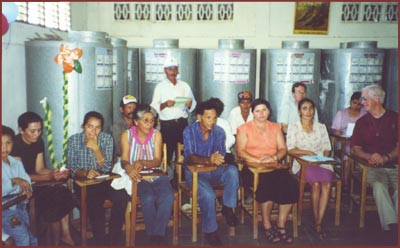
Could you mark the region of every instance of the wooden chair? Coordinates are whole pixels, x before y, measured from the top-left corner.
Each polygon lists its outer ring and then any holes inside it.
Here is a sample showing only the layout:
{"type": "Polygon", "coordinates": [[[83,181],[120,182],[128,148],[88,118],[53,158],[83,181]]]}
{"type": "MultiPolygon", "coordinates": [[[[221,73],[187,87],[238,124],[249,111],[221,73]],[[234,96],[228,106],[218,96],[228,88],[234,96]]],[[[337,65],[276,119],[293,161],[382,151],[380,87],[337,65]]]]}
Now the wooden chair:
{"type": "MultiPolygon", "coordinates": [[[[313,166],[308,162],[306,162],[298,158],[296,158],[301,165],[299,181],[299,190],[298,213],[298,225],[301,225],[302,217],[302,212],[303,208],[312,208],[311,197],[311,191],[305,192],[305,190],[307,183],[305,179],[305,166],[313,166]]],[[[331,192],[335,192],[335,194],[330,193],[330,198],[328,204],[328,206],[335,209],[335,218],[334,222],[336,226],[340,225],[340,208],[341,200],[342,182],[340,177],[335,172],[331,183],[332,187],[331,192]]],[[[289,154],[287,159],[289,164],[292,164],[294,157],[289,154]]]]}
{"type": "MultiPolygon", "coordinates": [[[[182,173],[183,159],[184,161],[183,155],[184,145],[180,143],[177,144],[175,167],[177,175],[178,181],[177,185],[178,189],[179,201],[179,206],[182,207],[182,193],[184,193],[192,199],[192,208],[189,210],[182,210],[181,208],[179,212],[192,221],[192,242],[197,242],[197,224],[200,223],[201,218],[198,217],[200,213],[197,208],[197,204],[198,182],[198,173],[201,172],[213,171],[218,167],[214,166],[206,166],[208,167],[200,166],[187,166],[188,170],[189,168],[193,174],[192,183],[192,187],[188,186],[186,182],[182,180],[182,173]]],[[[218,185],[213,185],[213,188],[216,194],[217,198],[222,196],[223,192],[223,185],[222,184],[218,185]]],[[[220,213],[221,207],[217,207],[217,220],[223,218],[223,215],[220,213]]],[[[229,235],[234,237],[235,233],[235,227],[229,227],[229,235]]]]}
{"type": "MultiPolygon", "coordinates": [[[[125,214],[125,242],[126,246],[135,246],[136,230],[145,230],[143,215],[138,215],[137,208],[140,204],[140,200],[137,194],[137,189],[138,183],[133,181],[132,188],[131,201],[128,203],[125,214]]],[[[178,245],[178,231],[179,219],[178,192],[174,191],[173,216],[168,225],[173,225],[173,245],[178,245]]],[[[162,174],[167,174],[167,150],[165,142],[163,145],[163,169],[162,174]]],[[[148,179],[153,178],[161,174],[151,174],[147,175],[143,175],[143,179],[148,179]]]]}
{"type": "Polygon", "coordinates": [[[337,166],[334,167],[335,173],[339,174],[342,181],[342,185],[345,185],[349,182],[345,182],[345,177],[344,179],[345,171],[345,161],[344,159],[346,155],[346,146],[349,144],[351,137],[341,136],[335,135],[331,132],[330,136],[332,148],[332,157],[336,159],[340,164],[340,168],[337,166]],[[339,145],[340,143],[340,147],[339,149],[339,145]]]}
{"type": "MultiPolygon", "coordinates": [[[[243,225],[244,221],[244,214],[247,213],[252,216],[253,230],[253,239],[258,239],[258,222],[262,220],[261,211],[259,211],[259,203],[255,200],[255,196],[259,181],[259,174],[263,173],[267,173],[271,171],[265,168],[261,169],[256,168],[252,167],[247,167],[253,175],[253,185],[250,189],[252,193],[253,200],[253,204],[245,204],[244,193],[245,189],[242,183],[240,186],[240,191],[241,207],[242,205],[240,220],[243,225]]],[[[293,236],[298,238],[297,214],[297,204],[293,204],[291,212],[288,216],[288,220],[292,220],[293,224],[293,236]]],[[[271,213],[270,219],[274,221],[278,220],[278,205],[275,203],[271,213]]],[[[244,166],[244,162],[237,161],[239,171],[242,173],[244,166]]]]}
{"type": "Polygon", "coordinates": [[[352,154],[348,154],[350,167],[350,206],[349,213],[352,213],[353,207],[353,203],[359,205],[360,218],[359,227],[362,228],[365,226],[365,213],[368,211],[377,211],[376,203],[372,194],[372,188],[368,185],[367,180],[367,176],[368,170],[367,161],[360,158],[352,154]],[[358,183],[360,187],[360,193],[356,193],[355,186],[356,183],[358,183]],[[355,168],[359,167],[359,169],[355,168]]]}

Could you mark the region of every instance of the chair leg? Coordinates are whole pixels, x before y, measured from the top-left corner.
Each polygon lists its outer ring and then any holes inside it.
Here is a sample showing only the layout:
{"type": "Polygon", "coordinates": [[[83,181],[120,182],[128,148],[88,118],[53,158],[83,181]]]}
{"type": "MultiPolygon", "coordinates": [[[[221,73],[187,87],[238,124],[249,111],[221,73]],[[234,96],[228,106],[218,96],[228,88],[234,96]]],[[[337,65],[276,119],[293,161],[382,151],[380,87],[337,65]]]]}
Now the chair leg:
{"type": "MultiPolygon", "coordinates": [[[[258,237],[258,202],[253,198],[253,239],[257,239],[258,237]]],[[[254,198],[255,194],[253,194],[253,196],[254,198]]]]}
{"type": "Polygon", "coordinates": [[[136,204],[132,204],[131,210],[131,214],[130,219],[131,217],[130,230],[130,239],[129,246],[135,246],[136,230],[136,223],[137,211],[136,204]]]}
{"type": "Polygon", "coordinates": [[[340,208],[341,200],[342,182],[341,180],[337,180],[336,185],[336,197],[335,214],[335,225],[338,226],[340,225],[340,214],[341,210],[340,208]]]}
{"type": "Polygon", "coordinates": [[[292,207],[292,216],[293,232],[293,237],[298,237],[298,224],[297,215],[298,217],[297,212],[297,204],[293,204],[292,207]]]}
{"type": "Polygon", "coordinates": [[[173,214],[173,245],[177,245],[178,243],[178,238],[179,222],[179,197],[177,192],[174,192],[174,197],[173,214]]]}
{"type": "Polygon", "coordinates": [[[300,193],[299,191],[298,209],[298,213],[297,218],[299,227],[301,225],[302,217],[303,200],[305,185],[307,183],[303,182],[300,182],[299,189],[300,193]]]}
{"type": "Polygon", "coordinates": [[[125,245],[128,246],[129,246],[130,240],[130,218],[131,204],[132,203],[128,202],[127,207],[125,213],[125,245]]]}

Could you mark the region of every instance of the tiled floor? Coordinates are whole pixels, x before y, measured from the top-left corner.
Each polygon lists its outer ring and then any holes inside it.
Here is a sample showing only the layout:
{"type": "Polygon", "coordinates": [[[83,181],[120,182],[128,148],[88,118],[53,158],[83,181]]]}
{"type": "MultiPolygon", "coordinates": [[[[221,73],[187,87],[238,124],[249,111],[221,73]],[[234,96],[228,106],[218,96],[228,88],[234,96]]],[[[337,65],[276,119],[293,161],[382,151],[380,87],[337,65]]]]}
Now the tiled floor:
{"type": "MultiPolygon", "coordinates": [[[[324,228],[329,236],[324,240],[320,240],[312,228],[313,222],[311,209],[305,209],[303,213],[302,224],[299,228],[299,235],[294,240],[293,246],[358,246],[362,247],[369,246],[397,246],[398,241],[394,242],[390,240],[390,235],[380,230],[377,212],[367,212],[366,219],[366,227],[362,229],[358,228],[358,211],[354,211],[350,215],[347,208],[342,210],[341,222],[340,226],[334,226],[334,214],[333,209],[329,209],[325,218],[324,228]]],[[[252,226],[250,216],[246,215],[245,223],[237,225],[236,234],[233,238],[229,236],[227,226],[223,221],[219,222],[219,234],[224,246],[277,246],[267,241],[261,229],[261,223],[259,223],[259,237],[256,241],[252,236],[252,226]]],[[[201,233],[201,227],[199,224],[198,237],[198,242],[192,244],[191,237],[191,223],[186,219],[181,219],[182,225],[179,231],[179,246],[208,246],[201,233]]],[[[137,234],[137,245],[142,246],[147,245],[148,241],[144,231],[137,234]]],[[[172,228],[168,228],[167,241],[168,245],[172,245],[172,228]]],[[[288,221],[287,226],[288,230],[292,231],[291,224],[288,221]]],[[[278,244],[279,247],[285,244],[278,244]]]]}
{"type": "MultiPolygon", "coordinates": [[[[371,247],[376,246],[376,247],[389,246],[397,247],[399,243],[397,237],[394,242],[389,233],[381,231],[377,212],[367,212],[366,217],[366,227],[361,229],[358,227],[359,219],[359,212],[355,209],[352,214],[348,214],[348,208],[342,207],[341,216],[341,222],[339,226],[334,226],[334,209],[328,209],[323,226],[327,234],[327,238],[321,241],[313,230],[313,219],[311,209],[307,209],[303,210],[302,224],[299,228],[299,235],[294,240],[293,246],[299,246],[303,247],[310,246],[358,246],[363,247],[367,246],[371,247]]],[[[219,232],[220,238],[224,246],[282,246],[286,244],[274,244],[269,243],[262,231],[261,222],[259,222],[259,237],[257,240],[253,239],[252,230],[252,222],[250,216],[246,215],[244,224],[238,224],[235,236],[231,238],[228,234],[228,230],[227,226],[223,220],[219,222],[219,232]]],[[[191,240],[191,223],[188,219],[181,217],[181,226],[179,229],[179,242],[178,246],[208,246],[207,242],[205,241],[201,232],[201,223],[198,227],[198,242],[193,243],[191,240]]],[[[136,235],[136,246],[145,246],[149,244],[145,231],[138,231],[136,235]]],[[[172,246],[172,227],[168,227],[165,246],[172,246]]],[[[79,227],[79,219],[74,222],[75,229],[73,233],[77,241],[81,235],[77,231],[79,227]]],[[[292,232],[292,223],[288,222],[286,226],[290,233],[292,232]]]]}

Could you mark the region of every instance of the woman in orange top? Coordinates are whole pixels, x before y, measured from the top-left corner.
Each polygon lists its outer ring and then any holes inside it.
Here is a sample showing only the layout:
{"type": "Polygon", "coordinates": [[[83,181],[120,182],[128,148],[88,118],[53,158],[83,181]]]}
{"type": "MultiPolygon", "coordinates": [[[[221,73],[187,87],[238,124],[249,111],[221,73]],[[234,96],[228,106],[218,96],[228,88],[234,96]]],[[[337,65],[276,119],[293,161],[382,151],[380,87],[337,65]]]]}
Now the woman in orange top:
{"type": "Polygon", "coordinates": [[[267,238],[270,242],[275,243],[282,241],[288,243],[292,243],[294,238],[285,231],[285,224],[292,204],[298,202],[298,184],[294,177],[291,176],[287,167],[283,167],[276,164],[274,167],[265,163],[280,161],[286,155],[287,151],[284,137],[279,124],[268,121],[271,112],[271,108],[269,102],[263,99],[257,99],[252,102],[251,109],[254,117],[253,121],[248,122],[239,127],[237,131],[237,139],[236,148],[239,157],[247,162],[254,162],[245,165],[259,167],[266,167],[273,170],[271,172],[260,174],[260,178],[256,193],[256,200],[261,203],[263,223],[267,238]],[[279,215],[277,224],[277,228],[271,224],[270,215],[272,208],[274,202],[279,204],[279,215]]]}

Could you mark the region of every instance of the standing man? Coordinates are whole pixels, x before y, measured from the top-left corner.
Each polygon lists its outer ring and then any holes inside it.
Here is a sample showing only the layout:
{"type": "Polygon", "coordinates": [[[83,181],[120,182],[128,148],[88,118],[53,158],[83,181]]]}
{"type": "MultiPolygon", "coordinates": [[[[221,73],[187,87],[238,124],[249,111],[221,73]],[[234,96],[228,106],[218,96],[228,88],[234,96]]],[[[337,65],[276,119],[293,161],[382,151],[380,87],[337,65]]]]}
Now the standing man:
{"type": "MultiPolygon", "coordinates": [[[[277,123],[281,123],[284,133],[287,133],[288,124],[290,124],[300,120],[298,109],[298,103],[307,96],[307,90],[306,85],[302,82],[297,82],[292,85],[292,91],[293,101],[291,100],[282,104],[281,104],[277,117],[277,123]]],[[[315,108],[314,121],[318,121],[318,113],[316,109],[315,108]]]]}
{"type": "MultiPolygon", "coordinates": [[[[184,152],[184,163],[191,163],[213,164],[218,166],[216,170],[209,172],[200,172],[198,175],[198,202],[201,212],[201,218],[202,230],[205,235],[205,238],[211,246],[217,246],[222,245],[217,233],[218,226],[216,220],[216,195],[211,185],[224,183],[222,214],[225,216],[226,221],[229,226],[236,226],[237,219],[233,211],[237,203],[237,192],[239,185],[237,166],[225,163],[224,156],[226,155],[225,142],[225,133],[223,129],[216,125],[217,119],[217,109],[213,100],[209,100],[200,103],[196,110],[196,114],[199,121],[188,126],[183,132],[184,152]]],[[[192,173],[184,166],[183,168],[186,182],[190,187],[192,184],[192,173]]]]}
{"type": "Polygon", "coordinates": [[[379,85],[371,85],[363,88],[361,97],[361,101],[364,107],[367,112],[364,116],[357,120],[351,140],[352,153],[362,158],[366,159],[373,168],[368,168],[367,181],[373,188],[373,193],[377,207],[380,221],[383,230],[392,232],[394,240],[397,242],[398,218],[398,121],[397,113],[383,107],[385,93],[379,85]],[[391,198],[388,190],[391,186],[393,190],[393,194],[391,198]]]}
{"type": "Polygon", "coordinates": [[[115,146],[114,147],[114,162],[116,162],[116,158],[120,157],[121,156],[120,145],[120,137],[123,131],[124,131],[132,127],[133,123],[133,119],[134,113],[136,109],[137,104],[137,100],[134,96],[130,95],[127,95],[122,98],[120,102],[120,106],[119,111],[120,109],[122,119],[113,124],[111,128],[111,132],[113,137],[115,146]]]}
{"type": "MultiPolygon", "coordinates": [[[[166,79],[161,82],[156,86],[153,94],[151,106],[159,113],[162,138],[167,147],[167,159],[169,164],[172,159],[172,156],[175,151],[178,142],[182,143],[183,141],[182,135],[185,128],[188,124],[188,115],[196,108],[196,101],[189,85],[186,82],[176,79],[179,72],[177,60],[169,57],[165,60],[164,67],[164,71],[166,75],[166,79]]],[[[170,176],[171,179],[174,176],[170,176]]]]}
{"type": "Polygon", "coordinates": [[[249,121],[253,120],[253,114],[250,110],[251,105],[252,101],[252,95],[250,91],[243,91],[239,93],[238,94],[238,106],[234,107],[231,111],[228,118],[228,121],[231,127],[231,130],[234,135],[236,135],[237,128],[243,124],[249,121]]]}

